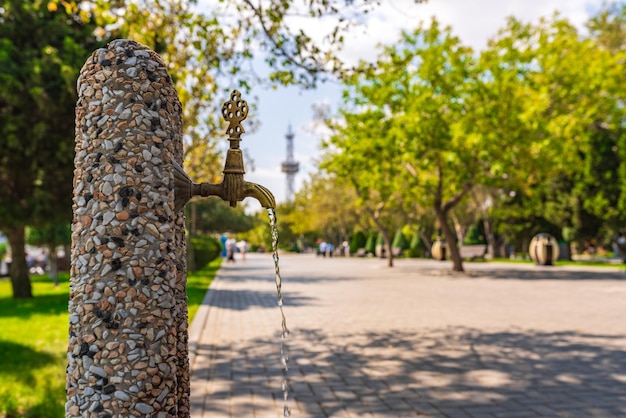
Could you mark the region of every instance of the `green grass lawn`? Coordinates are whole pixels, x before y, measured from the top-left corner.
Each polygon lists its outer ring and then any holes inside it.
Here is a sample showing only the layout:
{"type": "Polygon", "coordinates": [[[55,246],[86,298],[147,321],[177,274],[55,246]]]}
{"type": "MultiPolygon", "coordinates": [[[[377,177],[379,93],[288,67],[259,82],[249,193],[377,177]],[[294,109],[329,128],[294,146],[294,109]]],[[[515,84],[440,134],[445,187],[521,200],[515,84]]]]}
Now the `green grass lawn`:
{"type": "MultiPolygon", "coordinates": [[[[59,418],[64,416],[66,354],[68,338],[68,312],[69,276],[67,274],[59,276],[59,285],[57,289],[47,276],[33,276],[31,280],[33,285],[34,300],[12,300],[11,285],[8,279],[0,279],[0,418],[28,417],[33,418],[59,418]]],[[[204,269],[188,276],[188,293],[189,315],[191,321],[203,299],[209,285],[221,263],[220,257],[204,269]]]]}

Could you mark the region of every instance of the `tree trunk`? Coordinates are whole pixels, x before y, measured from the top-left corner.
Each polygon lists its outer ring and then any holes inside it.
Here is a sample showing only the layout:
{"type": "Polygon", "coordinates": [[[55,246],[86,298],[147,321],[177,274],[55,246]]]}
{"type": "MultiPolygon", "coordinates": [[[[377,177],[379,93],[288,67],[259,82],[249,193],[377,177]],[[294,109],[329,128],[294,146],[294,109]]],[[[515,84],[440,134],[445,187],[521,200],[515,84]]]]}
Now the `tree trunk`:
{"type": "Polygon", "coordinates": [[[460,272],[464,271],[463,264],[458,245],[457,245],[455,232],[453,231],[448,222],[446,212],[445,212],[439,208],[436,208],[436,213],[438,220],[446,241],[446,246],[451,259],[453,263],[453,271],[457,271],[460,272]]]}
{"type": "Polygon", "coordinates": [[[491,228],[491,224],[487,217],[483,218],[483,225],[486,238],[487,242],[487,256],[492,259],[498,257],[498,251],[496,247],[496,243],[495,236],[491,228]]]}
{"type": "Polygon", "coordinates": [[[11,227],[6,228],[8,240],[11,250],[12,260],[10,268],[10,275],[14,299],[33,298],[32,291],[26,260],[25,245],[25,229],[23,225],[11,227]]]}
{"type": "Polygon", "coordinates": [[[49,253],[48,256],[49,276],[53,281],[55,287],[58,287],[58,263],[57,256],[56,245],[51,244],[48,249],[49,253]]]}
{"type": "Polygon", "coordinates": [[[386,250],[388,254],[387,261],[388,259],[388,264],[387,262],[388,267],[393,267],[393,262],[394,256],[392,250],[392,242],[389,238],[388,234],[384,233],[383,233],[385,244],[386,250]]]}
{"type": "Polygon", "coordinates": [[[391,248],[392,242],[389,235],[387,231],[380,222],[378,218],[372,215],[372,218],[380,233],[382,233],[384,242],[384,246],[386,250],[388,263],[387,262],[388,267],[393,267],[393,254],[391,248]]]}
{"type": "Polygon", "coordinates": [[[419,234],[426,247],[426,254],[428,257],[432,256],[431,251],[432,246],[433,244],[429,237],[420,229],[419,231],[418,229],[418,234],[419,234]]]}

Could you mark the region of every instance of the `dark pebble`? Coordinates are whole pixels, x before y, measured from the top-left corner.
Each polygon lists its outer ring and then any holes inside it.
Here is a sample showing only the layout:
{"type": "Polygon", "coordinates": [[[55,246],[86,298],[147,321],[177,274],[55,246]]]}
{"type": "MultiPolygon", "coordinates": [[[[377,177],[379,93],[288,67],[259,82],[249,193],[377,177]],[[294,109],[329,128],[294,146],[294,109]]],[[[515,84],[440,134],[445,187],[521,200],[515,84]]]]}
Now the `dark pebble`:
{"type": "Polygon", "coordinates": [[[81,349],[79,354],[82,356],[87,354],[89,351],[89,344],[88,344],[85,342],[84,341],[81,345],[81,349]]]}
{"type": "Polygon", "coordinates": [[[111,265],[114,271],[115,270],[119,270],[122,266],[122,262],[118,259],[114,259],[113,261],[112,259],[111,265]]]}
{"type": "Polygon", "coordinates": [[[128,197],[132,196],[133,192],[133,188],[125,186],[126,187],[122,187],[119,192],[120,197],[128,197]]]}

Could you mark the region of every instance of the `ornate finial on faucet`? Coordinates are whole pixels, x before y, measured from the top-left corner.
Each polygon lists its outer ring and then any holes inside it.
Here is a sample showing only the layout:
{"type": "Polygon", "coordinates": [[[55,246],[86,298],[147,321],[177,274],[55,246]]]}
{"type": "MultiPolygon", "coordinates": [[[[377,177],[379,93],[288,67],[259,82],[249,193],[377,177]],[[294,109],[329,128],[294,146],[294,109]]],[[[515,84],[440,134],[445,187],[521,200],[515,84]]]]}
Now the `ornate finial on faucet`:
{"type": "Polygon", "coordinates": [[[173,162],[174,170],[175,212],[181,210],[192,196],[217,196],[226,201],[233,207],[240,201],[247,197],[252,197],[257,199],[264,208],[275,208],[276,204],[274,196],[268,189],[255,183],[245,181],[244,176],[245,172],[242,152],[239,148],[240,137],[245,131],[240,123],[248,116],[248,103],[241,99],[241,92],[234,90],[229,101],[225,102],[222,108],[222,115],[229,124],[226,132],[229,136],[230,146],[227,152],[222,181],[218,184],[205,183],[197,184],[193,182],[180,166],[173,162]]]}
{"type": "Polygon", "coordinates": [[[234,90],[231,94],[231,99],[223,104],[222,109],[222,113],[223,117],[229,124],[226,132],[230,137],[239,139],[242,133],[246,133],[241,123],[241,122],[246,119],[248,112],[248,106],[246,101],[241,99],[241,94],[238,90],[234,90]]]}

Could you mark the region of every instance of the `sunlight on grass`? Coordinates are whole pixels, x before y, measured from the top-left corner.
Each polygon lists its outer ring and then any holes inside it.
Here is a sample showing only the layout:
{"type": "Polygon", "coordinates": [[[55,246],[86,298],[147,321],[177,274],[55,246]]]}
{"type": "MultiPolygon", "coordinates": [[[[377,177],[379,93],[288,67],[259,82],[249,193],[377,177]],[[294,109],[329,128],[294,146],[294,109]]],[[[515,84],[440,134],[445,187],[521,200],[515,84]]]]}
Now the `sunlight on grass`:
{"type": "MultiPolygon", "coordinates": [[[[13,300],[10,281],[6,278],[0,281],[0,417],[17,417],[56,418],[64,416],[65,393],[65,378],[68,325],[68,314],[69,274],[60,275],[57,289],[47,276],[32,276],[34,299],[29,300],[13,300]]],[[[221,257],[200,271],[188,276],[189,317],[191,321],[203,299],[208,288],[221,263],[221,257]]]]}
{"type": "Polygon", "coordinates": [[[197,272],[189,274],[187,280],[187,288],[189,316],[189,322],[192,321],[198,309],[202,302],[210,284],[220,266],[223,259],[219,256],[217,259],[212,261],[207,267],[197,272]]]}

